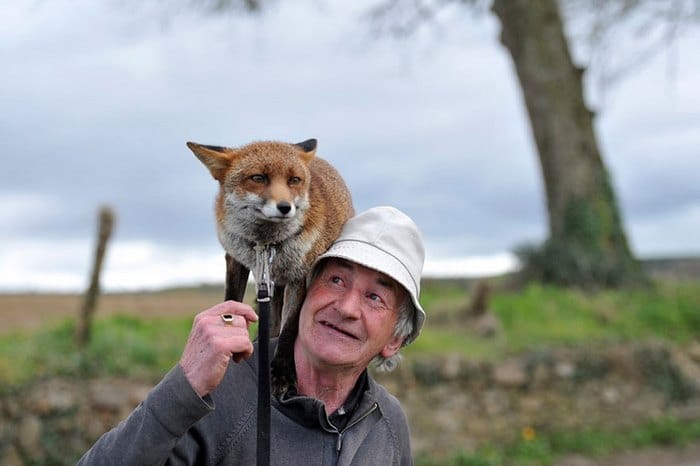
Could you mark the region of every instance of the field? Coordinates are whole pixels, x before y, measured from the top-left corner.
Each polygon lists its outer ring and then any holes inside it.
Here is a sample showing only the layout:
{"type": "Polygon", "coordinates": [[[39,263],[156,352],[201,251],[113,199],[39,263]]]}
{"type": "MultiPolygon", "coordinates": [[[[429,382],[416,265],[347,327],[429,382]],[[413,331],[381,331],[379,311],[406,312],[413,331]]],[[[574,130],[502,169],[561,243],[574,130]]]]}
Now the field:
{"type": "MultiPolygon", "coordinates": [[[[428,314],[427,324],[419,340],[405,349],[406,365],[423,356],[457,355],[475,361],[495,361],[535,349],[553,347],[598,347],[602,345],[655,339],[682,346],[700,339],[700,280],[659,281],[650,289],[611,291],[588,294],[533,284],[521,289],[513,289],[498,281],[491,282],[493,290],[487,308],[500,322],[501,330],[493,338],[480,338],[474,334],[468,315],[476,284],[468,281],[425,281],[422,300],[428,314]]],[[[144,293],[106,294],[99,299],[91,344],[81,353],[72,344],[72,329],[82,302],[79,295],[8,294],[0,296],[0,395],[51,376],[120,377],[155,380],[178,360],[194,314],[220,301],[223,294],[221,287],[204,286],[144,293]]],[[[581,453],[611,453],[621,449],[636,449],[658,444],[683,445],[700,439],[700,422],[665,419],[660,422],[641,425],[629,432],[586,432],[549,435],[466,454],[457,450],[448,459],[418,458],[418,464],[471,465],[522,464],[549,464],[571,448],[581,453]]]]}
{"type": "MultiPolygon", "coordinates": [[[[176,317],[192,317],[198,312],[220,301],[223,296],[223,287],[207,287],[167,290],[156,292],[128,293],[108,293],[99,297],[96,318],[118,315],[128,315],[146,319],[176,317]]],[[[76,318],[82,305],[82,296],[75,294],[0,294],[0,336],[12,333],[31,331],[49,327],[64,320],[76,318]]]]}
{"type": "MultiPolygon", "coordinates": [[[[539,345],[574,344],[587,341],[632,340],[657,335],[679,343],[700,334],[700,280],[658,281],[653,288],[644,290],[605,291],[591,294],[533,285],[515,291],[492,284],[496,289],[488,301],[489,308],[501,321],[507,339],[481,339],[469,337],[468,309],[477,282],[457,280],[435,280],[424,282],[421,300],[429,315],[422,337],[407,350],[417,352],[440,353],[457,352],[475,358],[497,357],[503,353],[521,351],[539,345]]],[[[106,293],[99,298],[95,316],[97,320],[115,316],[127,316],[146,320],[191,319],[197,313],[221,301],[224,288],[217,286],[202,286],[189,288],[175,288],[152,292],[128,293],[106,293]]],[[[82,296],[75,294],[0,294],[0,337],[18,333],[27,333],[52,327],[59,323],[76,319],[82,304],[82,296]]],[[[252,304],[253,290],[247,290],[246,301],[252,304]]]]}

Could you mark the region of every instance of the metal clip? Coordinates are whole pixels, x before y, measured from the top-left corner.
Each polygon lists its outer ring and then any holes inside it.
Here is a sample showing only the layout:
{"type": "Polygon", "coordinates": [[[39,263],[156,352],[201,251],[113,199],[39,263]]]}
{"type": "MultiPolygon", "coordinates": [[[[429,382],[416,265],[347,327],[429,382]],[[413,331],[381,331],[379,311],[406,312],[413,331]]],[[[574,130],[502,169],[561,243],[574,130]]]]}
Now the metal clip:
{"type": "Polygon", "coordinates": [[[257,243],[254,247],[256,254],[256,261],[254,273],[258,289],[266,289],[268,295],[271,299],[274,289],[274,282],[270,274],[271,265],[276,253],[276,250],[274,246],[270,244],[261,244],[257,243]]]}

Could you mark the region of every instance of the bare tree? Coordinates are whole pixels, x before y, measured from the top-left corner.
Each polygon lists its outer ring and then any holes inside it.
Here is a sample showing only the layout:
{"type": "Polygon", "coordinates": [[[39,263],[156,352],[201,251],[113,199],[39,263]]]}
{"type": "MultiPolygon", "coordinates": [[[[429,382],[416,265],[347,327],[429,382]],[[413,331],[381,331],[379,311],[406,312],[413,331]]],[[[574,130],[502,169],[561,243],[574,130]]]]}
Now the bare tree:
{"type": "MultiPolygon", "coordinates": [[[[564,5],[569,18],[588,19],[589,59],[593,60],[593,52],[608,44],[616,26],[636,17],[641,28],[648,28],[649,21],[657,25],[669,24],[665,31],[678,31],[677,24],[696,14],[698,0],[657,2],[646,0],[560,0],[495,0],[491,1],[467,0],[387,0],[376,6],[371,13],[374,24],[393,34],[406,35],[433,19],[441,9],[459,3],[485,12],[489,7],[502,25],[500,39],[512,58],[519,81],[538,153],[546,194],[549,224],[549,237],[542,245],[523,247],[518,250],[527,275],[545,281],[581,287],[608,287],[646,283],[646,276],[629,247],[614,189],[601,154],[594,127],[594,114],[585,103],[583,83],[584,68],[576,65],[573,60],[560,9],[564,5]],[[660,4],[664,4],[664,15],[658,15],[660,4]]],[[[658,42],[648,44],[648,52],[656,49],[658,42]]],[[[667,39],[673,35],[668,33],[660,36],[667,39]]],[[[623,63],[615,73],[625,68],[623,63]]]]}
{"type": "Polygon", "coordinates": [[[272,0],[187,0],[187,3],[193,8],[214,13],[227,11],[230,10],[238,10],[246,12],[258,12],[262,11],[263,7],[270,4],[272,0]]]}
{"type": "Polygon", "coordinates": [[[538,151],[545,187],[549,219],[549,238],[542,247],[523,251],[522,257],[535,277],[567,285],[594,286],[614,286],[641,281],[641,268],[630,251],[611,182],[601,156],[593,124],[593,115],[584,102],[582,78],[583,70],[573,64],[556,0],[495,0],[492,9],[502,24],[501,41],[510,53],[518,76],[538,151]]]}
{"type": "Polygon", "coordinates": [[[558,0],[571,45],[578,50],[579,59],[587,64],[587,80],[604,92],[609,91],[614,85],[646,62],[649,58],[662,51],[672,51],[677,38],[683,34],[686,29],[697,25],[700,20],[700,0],[667,0],[661,1],[639,0],[558,0]]]}

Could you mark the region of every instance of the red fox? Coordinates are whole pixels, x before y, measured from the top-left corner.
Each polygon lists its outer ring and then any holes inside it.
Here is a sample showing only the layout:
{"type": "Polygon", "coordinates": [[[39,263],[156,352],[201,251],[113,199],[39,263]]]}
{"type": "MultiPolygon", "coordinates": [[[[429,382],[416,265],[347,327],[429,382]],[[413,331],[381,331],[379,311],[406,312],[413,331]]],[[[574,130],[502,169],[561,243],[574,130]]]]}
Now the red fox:
{"type": "Polygon", "coordinates": [[[202,145],[191,142],[186,144],[207,168],[220,187],[215,206],[218,238],[226,253],[226,299],[242,300],[250,270],[255,267],[256,255],[254,248],[256,243],[272,243],[277,251],[270,268],[270,275],[275,284],[272,304],[270,336],[276,336],[292,312],[297,311],[305,295],[305,279],[313,262],[339,235],[345,221],[354,214],[350,192],[338,172],[326,161],[316,156],[317,140],[310,139],[297,144],[277,142],[255,142],[239,148],[202,145]]]}

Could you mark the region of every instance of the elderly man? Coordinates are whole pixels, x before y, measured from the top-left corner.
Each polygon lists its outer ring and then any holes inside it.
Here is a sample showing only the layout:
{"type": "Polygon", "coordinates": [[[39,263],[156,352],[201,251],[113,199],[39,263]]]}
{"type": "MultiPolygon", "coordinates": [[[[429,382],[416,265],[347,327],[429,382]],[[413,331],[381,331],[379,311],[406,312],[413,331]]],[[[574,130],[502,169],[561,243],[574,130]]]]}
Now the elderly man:
{"type": "MultiPolygon", "coordinates": [[[[392,207],[377,207],[351,218],[334,244],[318,259],[308,279],[308,291],[299,313],[288,322],[278,341],[273,340],[272,382],[273,386],[270,459],[272,465],[412,465],[408,424],[398,401],[371,378],[366,369],[373,361],[382,369],[392,370],[397,364],[400,348],[416,339],[426,316],[418,301],[424,250],[420,233],[411,219],[392,207]]],[[[255,350],[248,333],[248,325],[258,318],[250,306],[229,300],[204,311],[196,317],[180,361],[121,425],[102,436],[81,460],[79,464],[234,464],[255,465],[257,357],[250,358],[255,350]]]]}

